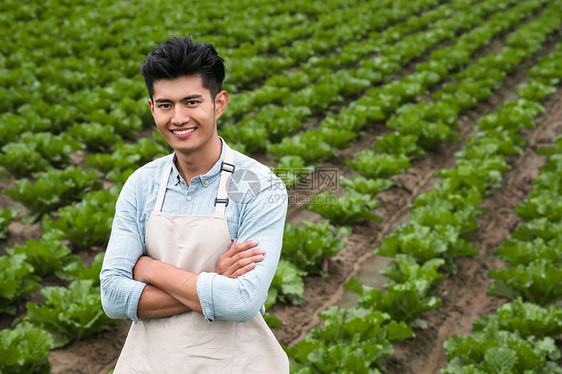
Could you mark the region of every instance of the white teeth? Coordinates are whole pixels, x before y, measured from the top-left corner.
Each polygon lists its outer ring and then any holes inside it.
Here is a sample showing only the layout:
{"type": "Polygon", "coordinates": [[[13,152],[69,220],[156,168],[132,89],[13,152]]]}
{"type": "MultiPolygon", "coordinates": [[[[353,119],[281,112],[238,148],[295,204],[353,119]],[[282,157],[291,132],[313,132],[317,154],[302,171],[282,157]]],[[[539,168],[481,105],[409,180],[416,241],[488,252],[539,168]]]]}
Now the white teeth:
{"type": "Polygon", "coordinates": [[[184,135],[192,132],[195,131],[195,128],[191,128],[193,129],[181,130],[182,131],[176,130],[172,130],[173,133],[179,135],[184,135]]]}

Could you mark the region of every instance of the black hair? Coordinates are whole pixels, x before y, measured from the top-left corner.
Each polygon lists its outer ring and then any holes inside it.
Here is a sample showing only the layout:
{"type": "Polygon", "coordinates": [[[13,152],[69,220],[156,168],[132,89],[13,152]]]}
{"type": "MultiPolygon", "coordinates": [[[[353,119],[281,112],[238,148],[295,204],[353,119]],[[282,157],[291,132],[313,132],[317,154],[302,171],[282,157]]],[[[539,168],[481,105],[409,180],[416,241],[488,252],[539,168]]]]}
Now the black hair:
{"type": "Polygon", "coordinates": [[[149,95],[152,101],[154,92],[154,82],[161,79],[174,79],[184,75],[191,76],[201,76],[203,87],[209,90],[213,99],[222,89],[222,85],[225,75],[225,68],[223,58],[219,56],[212,44],[198,43],[193,42],[191,35],[182,38],[178,37],[173,37],[163,42],[151,50],[146,59],[142,64],[140,70],[145,80],[149,95]]]}

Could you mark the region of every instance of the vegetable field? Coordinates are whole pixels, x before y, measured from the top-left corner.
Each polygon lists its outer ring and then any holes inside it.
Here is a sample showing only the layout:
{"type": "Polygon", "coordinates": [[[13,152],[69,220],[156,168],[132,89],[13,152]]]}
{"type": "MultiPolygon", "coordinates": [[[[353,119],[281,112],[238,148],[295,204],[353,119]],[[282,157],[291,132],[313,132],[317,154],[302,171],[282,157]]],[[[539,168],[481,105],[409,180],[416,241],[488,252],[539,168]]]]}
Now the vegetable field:
{"type": "Polygon", "coordinates": [[[228,107],[218,124],[219,134],[234,148],[271,167],[289,188],[289,207],[280,264],[268,294],[266,320],[291,359],[291,373],[562,373],[562,39],[562,0],[341,0],[281,1],[249,0],[183,4],[177,1],[129,2],[74,0],[37,2],[6,0],[0,4],[2,25],[0,73],[0,373],[107,373],[113,369],[131,322],[110,320],[100,307],[99,273],[119,191],[130,174],[140,166],[171,151],[155,128],[147,103],[148,95],[138,68],[152,47],[171,36],[193,35],[196,41],[213,43],[228,67],[224,88],[231,94],[228,107]]]}

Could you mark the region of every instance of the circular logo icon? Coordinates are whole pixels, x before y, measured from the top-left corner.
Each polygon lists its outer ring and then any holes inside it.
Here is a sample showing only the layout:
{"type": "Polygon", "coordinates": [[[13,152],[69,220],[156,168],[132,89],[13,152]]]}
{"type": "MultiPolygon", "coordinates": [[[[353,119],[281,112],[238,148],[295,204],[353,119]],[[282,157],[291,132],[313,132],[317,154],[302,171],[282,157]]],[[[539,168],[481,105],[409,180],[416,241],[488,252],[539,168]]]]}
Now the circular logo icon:
{"type": "Polygon", "coordinates": [[[246,203],[256,196],[261,189],[261,185],[258,175],[247,169],[238,169],[237,167],[231,176],[227,193],[228,198],[237,203],[246,203]]]}

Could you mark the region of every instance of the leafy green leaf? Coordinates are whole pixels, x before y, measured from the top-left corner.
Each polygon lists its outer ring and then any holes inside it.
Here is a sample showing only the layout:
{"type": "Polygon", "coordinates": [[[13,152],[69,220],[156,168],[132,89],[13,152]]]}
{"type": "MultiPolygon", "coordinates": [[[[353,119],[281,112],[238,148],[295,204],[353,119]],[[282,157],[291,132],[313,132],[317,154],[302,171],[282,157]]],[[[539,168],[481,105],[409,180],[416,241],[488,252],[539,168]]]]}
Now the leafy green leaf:
{"type": "Polygon", "coordinates": [[[562,195],[559,195],[556,191],[542,190],[535,192],[531,192],[523,204],[518,204],[514,211],[520,218],[527,222],[531,220],[531,219],[544,217],[550,220],[558,220],[562,215],[562,195]]]}
{"type": "Polygon", "coordinates": [[[80,339],[108,328],[107,324],[112,321],[104,312],[101,306],[101,299],[99,287],[94,287],[92,280],[77,280],[72,282],[68,289],[63,287],[44,287],[41,292],[45,298],[44,304],[40,307],[35,303],[27,302],[27,314],[23,317],[24,321],[40,326],[55,335],[55,347],[61,347],[76,339],[80,339]]]}
{"type": "Polygon", "coordinates": [[[506,347],[493,347],[488,350],[485,354],[484,361],[484,366],[488,371],[501,373],[506,372],[511,372],[517,364],[517,354],[513,350],[506,347]]]}
{"type": "Polygon", "coordinates": [[[407,156],[413,156],[424,157],[426,152],[422,148],[418,146],[418,137],[413,134],[402,134],[399,132],[393,132],[385,136],[376,137],[376,143],[374,150],[378,153],[384,153],[399,156],[403,154],[407,156]]]}
{"type": "Polygon", "coordinates": [[[31,324],[23,322],[16,325],[13,330],[0,330],[0,372],[8,374],[14,373],[31,373],[46,374],[50,372],[51,366],[48,360],[49,351],[53,345],[53,340],[49,333],[33,326],[31,324]]]}
{"type": "Polygon", "coordinates": [[[342,174],[340,177],[340,183],[343,188],[347,191],[354,191],[361,194],[365,194],[373,196],[391,187],[396,183],[388,179],[372,179],[366,178],[362,176],[354,176],[350,179],[345,178],[342,174]]]}
{"type": "Polygon", "coordinates": [[[495,282],[491,284],[488,290],[488,294],[494,296],[499,296],[512,298],[514,295],[523,297],[526,300],[531,301],[540,305],[545,305],[562,298],[562,270],[559,266],[555,266],[546,259],[538,258],[525,265],[519,265],[514,268],[491,269],[489,277],[502,282],[498,285],[494,286],[495,282]],[[508,291],[503,290],[499,287],[505,287],[508,291]]]}
{"type": "Polygon", "coordinates": [[[336,153],[334,149],[325,141],[319,141],[318,138],[310,135],[305,135],[308,133],[302,133],[292,137],[287,137],[282,140],[281,143],[273,144],[268,147],[268,151],[277,154],[277,159],[287,155],[292,155],[299,156],[307,163],[314,163],[321,160],[325,160],[335,155],[336,153]]]}
{"type": "Polygon", "coordinates": [[[448,274],[438,273],[437,271],[446,261],[442,259],[435,259],[429,260],[420,266],[412,256],[403,254],[396,254],[396,260],[392,262],[385,268],[380,271],[380,273],[390,279],[387,285],[404,283],[408,281],[413,281],[417,279],[421,279],[427,281],[431,285],[430,290],[432,290],[443,281],[447,278],[448,274]]]}
{"type": "Polygon", "coordinates": [[[85,172],[81,167],[71,166],[63,170],[55,169],[50,169],[45,172],[37,173],[37,181],[34,185],[27,179],[16,180],[16,189],[4,189],[3,192],[15,200],[20,202],[33,212],[43,214],[76,200],[80,200],[83,194],[85,189],[100,189],[102,186],[100,182],[95,180],[99,177],[93,172],[85,172]]]}
{"type": "Polygon", "coordinates": [[[18,177],[26,176],[33,172],[46,170],[50,166],[60,168],[70,164],[71,160],[68,154],[79,149],[83,149],[83,145],[66,133],[61,134],[56,136],[48,132],[34,133],[36,132],[24,132],[19,142],[6,144],[2,149],[2,155],[0,155],[0,165],[2,165],[14,175],[18,177]]]}
{"type": "Polygon", "coordinates": [[[289,302],[294,305],[300,305],[304,299],[304,284],[302,277],[307,273],[299,269],[295,264],[294,264],[285,260],[280,260],[268,292],[268,297],[265,304],[266,309],[277,302],[289,302]]]}
{"type": "Polygon", "coordinates": [[[540,101],[546,96],[556,91],[556,88],[549,85],[543,83],[538,80],[530,80],[519,86],[516,92],[517,95],[523,98],[534,101],[540,101]]]}
{"type": "Polygon", "coordinates": [[[429,260],[436,258],[444,258],[447,270],[455,271],[456,267],[451,259],[456,256],[467,255],[473,255],[478,253],[476,248],[464,240],[459,237],[458,227],[452,226],[445,226],[427,227],[414,222],[407,226],[399,226],[394,233],[384,238],[379,248],[375,249],[375,253],[380,255],[393,257],[400,253],[407,254],[415,258],[418,263],[422,264],[429,260]]]}
{"type": "Polygon", "coordinates": [[[289,188],[297,184],[301,178],[305,175],[312,173],[314,170],[314,166],[305,166],[305,162],[300,156],[292,155],[288,155],[280,158],[279,162],[277,166],[273,168],[274,173],[284,182],[287,188],[289,188]]]}
{"type": "Polygon", "coordinates": [[[139,139],[135,144],[130,145],[121,143],[116,143],[112,148],[112,154],[89,154],[86,158],[86,166],[90,166],[96,168],[106,174],[106,179],[115,180],[121,182],[122,173],[128,170],[133,170],[154,159],[167,154],[167,149],[159,144],[156,143],[147,138],[139,139]]]}
{"type": "Polygon", "coordinates": [[[369,149],[360,151],[355,154],[356,159],[346,159],[345,163],[364,176],[371,179],[386,178],[405,172],[403,171],[411,166],[409,159],[406,155],[395,156],[386,154],[378,155],[372,150],[369,149]]]}
{"type": "MultiPolygon", "coordinates": [[[[513,302],[504,304],[498,309],[497,322],[500,329],[514,332],[518,332],[524,337],[529,337],[533,336],[539,339],[548,336],[555,337],[562,333],[562,307],[555,305],[549,305],[544,307],[528,302],[523,302],[522,298],[516,298],[513,302]]],[[[476,326],[478,321],[475,321],[476,326]]]]}
{"type": "Polygon", "coordinates": [[[281,258],[289,261],[294,264],[300,269],[310,274],[323,274],[322,263],[324,258],[336,255],[345,245],[334,233],[334,228],[329,224],[328,220],[322,220],[315,223],[303,220],[300,225],[290,223],[286,223],[284,231],[281,258]]]}
{"type": "Polygon", "coordinates": [[[376,310],[390,315],[391,319],[399,322],[403,321],[411,323],[429,310],[441,306],[443,302],[437,297],[433,296],[429,296],[430,283],[424,280],[417,279],[408,281],[400,284],[390,285],[386,293],[379,289],[366,286],[357,282],[349,283],[344,286],[347,289],[358,294],[359,298],[359,307],[371,310],[376,310]]]}
{"type": "Polygon", "coordinates": [[[374,220],[380,222],[380,217],[371,210],[379,206],[379,201],[373,199],[368,195],[363,194],[350,190],[340,197],[336,197],[329,191],[314,195],[309,203],[305,204],[305,208],[310,209],[320,214],[331,222],[336,225],[344,225],[352,223],[359,220],[365,219],[374,220]]]}
{"type": "Polygon", "coordinates": [[[270,313],[266,312],[263,317],[267,324],[270,328],[280,328],[282,327],[282,323],[279,319],[279,318],[274,315],[270,313]]]}
{"type": "Polygon", "coordinates": [[[111,145],[122,139],[114,132],[114,127],[109,124],[102,124],[93,122],[95,123],[84,123],[76,124],[67,132],[84,144],[88,150],[93,152],[106,151],[109,147],[111,145]]]}
{"type": "Polygon", "coordinates": [[[547,358],[554,359],[560,358],[560,354],[552,338],[547,337],[540,339],[535,339],[534,337],[524,338],[516,331],[505,331],[500,329],[496,319],[489,319],[489,324],[481,325],[481,319],[478,323],[479,327],[471,336],[453,336],[445,341],[444,346],[449,366],[442,373],[461,373],[465,372],[486,373],[492,372],[497,373],[526,373],[530,372],[543,373],[562,373],[562,370],[551,362],[547,362],[547,358]],[[478,371],[465,371],[477,369],[478,371]]]}
{"type": "Polygon", "coordinates": [[[27,258],[25,254],[16,254],[12,256],[0,256],[0,267],[2,270],[0,273],[0,312],[5,313],[14,314],[16,310],[15,305],[12,304],[19,296],[27,294],[39,288],[38,282],[40,278],[33,275],[33,267],[27,262],[27,258]]]}
{"type": "Polygon", "coordinates": [[[109,237],[115,211],[115,203],[117,199],[117,195],[107,190],[93,191],[86,194],[82,201],[59,209],[54,216],[54,219],[48,216],[44,216],[42,224],[43,228],[46,233],[55,233],[62,238],[69,240],[74,249],[87,249],[107,243],[109,237]]]}
{"type": "Polygon", "coordinates": [[[534,240],[524,241],[505,241],[501,243],[496,252],[498,257],[501,261],[508,262],[510,266],[529,265],[535,258],[543,258],[554,264],[562,265],[562,243],[548,243],[540,238],[534,240]]]}
{"type": "Polygon", "coordinates": [[[6,208],[0,209],[0,239],[6,239],[6,238],[8,234],[8,227],[11,222],[12,221],[17,217],[20,212],[20,210],[15,209],[12,207],[8,207],[6,208]]]}
{"type": "Polygon", "coordinates": [[[13,256],[17,254],[25,254],[28,263],[33,266],[33,273],[41,277],[62,268],[62,258],[70,253],[70,249],[61,243],[61,242],[46,235],[42,238],[40,240],[28,239],[25,245],[16,246],[6,251],[13,256]]]}
{"type": "Polygon", "coordinates": [[[84,261],[80,256],[74,255],[66,257],[63,266],[54,274],[61,279],[68,280],[90,280],[95,287],[100,286],[100,280],[99,276],[102,268],[105,252],[100,252],[95,256],[91,267],[87,267],[84,261]]]}

